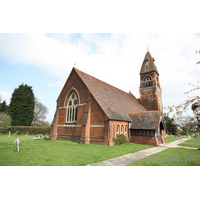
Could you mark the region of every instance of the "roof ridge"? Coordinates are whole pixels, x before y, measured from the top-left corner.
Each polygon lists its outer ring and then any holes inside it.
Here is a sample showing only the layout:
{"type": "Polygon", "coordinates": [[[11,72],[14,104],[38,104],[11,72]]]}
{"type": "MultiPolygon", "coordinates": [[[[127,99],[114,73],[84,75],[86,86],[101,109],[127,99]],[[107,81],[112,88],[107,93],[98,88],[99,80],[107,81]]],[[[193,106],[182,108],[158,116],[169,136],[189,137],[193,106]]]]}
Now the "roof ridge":
{"type": "MultiPolygon", "coordinates": [[[[106,112],[103,108],[99,103],[95,97],[95,96],[88,86],[87,85],[79,73],[78,74],[79,71],[85,74],[87,73],[85,73],[82,71],[74,67],[73,68],[76,72],[85,85],[88,89],[92,95],[95,100],[103,111],[108,118],[109,118],[109,117],[106,112]]],[[[90,76],[91,75],[87,74],[88,75],[90,76]]]]}
{"type": "Polygon", "coordinates": [[[110,120],[114,120],[112,119],[123,121],[130,121],[129,112],[138,110],[142,111],[145,109],[140,106],[140,105],[137,99],[132,95],[116,87],[90,75],[76,68],[74,68],[74,70],[83,83],[90,92],[95,101],[96,101],[102,110],[110,120]]]}
{"type": "Polygon", "coordinates": [[[157,112],[161,112],[158,110],[154,110],[152,111],[143,111],[131,112],[128,114],[135,113],[144,113],[157,112]]]}

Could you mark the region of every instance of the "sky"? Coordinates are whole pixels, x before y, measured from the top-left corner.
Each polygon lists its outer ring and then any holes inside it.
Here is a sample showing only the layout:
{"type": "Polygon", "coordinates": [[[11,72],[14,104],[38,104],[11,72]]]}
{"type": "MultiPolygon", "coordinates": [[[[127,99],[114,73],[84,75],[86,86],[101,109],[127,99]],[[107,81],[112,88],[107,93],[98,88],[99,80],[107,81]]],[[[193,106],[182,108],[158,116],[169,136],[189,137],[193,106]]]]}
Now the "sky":
{"type": "Polygon", "coordinates": [[[48,108],[47,121],[52,122],[56,107],[56,101],[71,71],[74,66],[79,69],[126,92],[130,91],[139,99],[140,69],[148,46],[151,54],[155,59],[155,63],[158,69],[160,76],[160,82],[162,89],[163,106],[178,105],[187,99],[187,95],[183,93],[193,88],[188,83],[198,85],[200,70],[200,66],[196,64],[200,59],[200,55],[196,54],[196,50],[200,50],[200,34],[182,33],[87,33],[31,33],[0,33],[0,68],[1,72],[0,87],[0,94],[5,101],[9,104],[13,90],[23,83],[31,86],[36,97],[48,108]]]}

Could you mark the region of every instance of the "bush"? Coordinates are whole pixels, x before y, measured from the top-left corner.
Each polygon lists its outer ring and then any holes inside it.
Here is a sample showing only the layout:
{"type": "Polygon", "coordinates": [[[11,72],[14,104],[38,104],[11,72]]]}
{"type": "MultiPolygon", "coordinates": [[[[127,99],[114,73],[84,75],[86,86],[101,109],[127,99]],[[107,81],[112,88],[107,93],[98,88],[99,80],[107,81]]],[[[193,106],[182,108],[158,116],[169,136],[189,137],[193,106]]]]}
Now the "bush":
{"type": "Polygon", "coordinates": [[[5,132],[9,125],[10,127],[11,124],[11,118],[8,114],[4,113],[0,113],[0,131],[1,133],[5,132]]]}
{"type": "Polygon", "coordinates": [[[119,145],[124,143],[128,143],[129,141],[129,139],[125,136],[122,134],[118,135],[120,134],[117,134],[117,138],[115,138],[113,139],[115,143],[115,145],[119,145]]]}
{"type": "Polygon", "coordinates": [[[10,130],[12,134],[13,133],[16,133],[18,130],[18,134],[27,134],[27,130],[29,132],[28,134],[34,135],[39,134],[43,134],[43,135],[47,133],[48,134],[50,134],[51,128],[51,126],[9,126],[5,131],[7,134],[10,130]]]}

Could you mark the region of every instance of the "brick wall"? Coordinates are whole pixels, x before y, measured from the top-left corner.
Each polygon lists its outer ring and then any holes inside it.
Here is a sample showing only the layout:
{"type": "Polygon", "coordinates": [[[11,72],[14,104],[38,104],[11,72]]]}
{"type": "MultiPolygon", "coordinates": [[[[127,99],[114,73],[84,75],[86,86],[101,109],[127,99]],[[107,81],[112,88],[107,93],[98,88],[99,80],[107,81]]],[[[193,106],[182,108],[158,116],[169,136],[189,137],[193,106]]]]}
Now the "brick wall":
{"type": "Polygon", "coordinates": [[[131,136],[132,142],[135,143],[142,144],[146,144],[150,145],[157,146],[159,145],[159,141],[158,141],[157,137],[152,137],[138,136],[131,136]]]}
{"type": "Polygon", "coordinates": [[[152,72],[148,73],[141,75],[140,80],[140,102],[143,107],[147,110],[149,111],[156,110],[161,110],[159,111],[163,112],[162,97],[162,92],[160,87],[159,78],[159,77],[156,72],[152,72]],[[145,80],[146,78],[150,78],[151,79],[151,83],[150,87],[146,87],[145,84],[145,80]]]}
{"type": "Polygon", "coordinates": [[[104,113],[99,105],[90,93],[87,88],[79,77],[73,69],[66,83],[61,92],[57,101],[57,107],[58,111],[57,115],[54,119],[52,130],[51,138],[55,137],[56,133],[57,133],[56,139],[63,140],[78,142],[85,144],[101,144],[108,145],[108,132],[105,131],[105,123],[108,119],[106,117],[104,113]],[[67,105],[68,99],[73,92],[75,93],[78,99],[77,115],[77,119],[76,123],[66,123],[66,119],[67,105]]]}

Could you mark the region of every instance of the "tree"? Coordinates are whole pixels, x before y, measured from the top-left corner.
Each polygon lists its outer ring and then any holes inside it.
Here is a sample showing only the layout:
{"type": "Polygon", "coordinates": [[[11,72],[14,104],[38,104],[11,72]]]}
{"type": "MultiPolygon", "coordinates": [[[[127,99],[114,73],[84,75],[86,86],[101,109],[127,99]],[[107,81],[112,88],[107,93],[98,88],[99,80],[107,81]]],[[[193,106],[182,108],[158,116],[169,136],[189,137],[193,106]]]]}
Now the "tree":
{"type": "Polygon", "coordinates": [[[4,133],[6,131],[7,127],[11,125],[11,118],[8,114],[4,113],[0,113],[0,132],[4,133]]]}
{"type": "Polygon", "coordinates": [[[44,120],[46,119],[46,115],[48,112],[48,110],[46,106],[44,105],[36,98],[35,101],[34,116],[34,117],[32,125],[43,125],[47,123],[44,120]]]}
{"type": "Polygon", "coordinates": [[[174,119],[167,116],[165,116],[164,119],[165,119],[165,123],[167,128],[167,132],[171,133],[171,134],[175,135],[177,131],[177,126],[174,119]]]}
{"type": "Polygon", "coordinates": [[[30,126],[33,120],[34,116],[34,112],[35,100],[33,91],[31,86],[30,86],[22,84],[17,88],[15,88],[14,92],[13,92],[10,104],[9,114],[10,114],[12,120],[11,121],[11,125],[14,126],[30,126]]]}
{"type": "Polygon", "coordinates": [[[182,117],[178,119],[176,123],[177,123],[177,125],[179,128],[182,134],[184,134],[188,135],[188,133],[192,132],[196,132],[198,128],[197,125],[197,121],[194,117],[186,116],[184,117],[182,117]]]}
{"type": "Polygon", "coordinates": [[[0,112],[2,112],[6,113],[8,109],[8,105],[7,107],[6,102],[5,100],[1,103],[0,112]]]}

